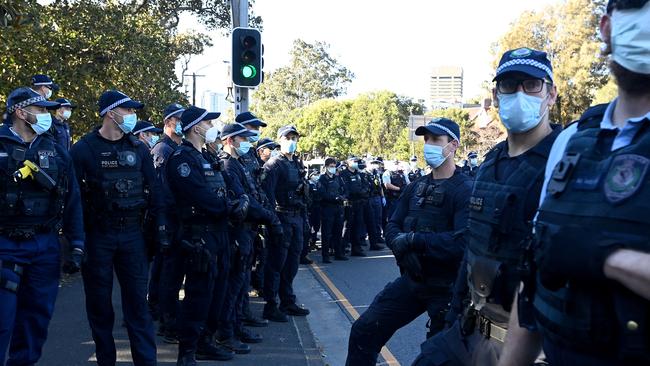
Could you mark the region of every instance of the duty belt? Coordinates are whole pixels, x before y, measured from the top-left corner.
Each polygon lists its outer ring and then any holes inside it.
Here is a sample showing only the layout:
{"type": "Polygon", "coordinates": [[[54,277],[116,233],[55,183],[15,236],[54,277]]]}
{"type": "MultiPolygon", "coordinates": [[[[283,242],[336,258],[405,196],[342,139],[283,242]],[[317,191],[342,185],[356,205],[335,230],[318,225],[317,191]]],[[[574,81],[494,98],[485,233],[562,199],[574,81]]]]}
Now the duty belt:
{"type": "Polygon", "coordinates": [[[278,206],[276,206],[275,211],[280,213],[287,214],[296,215],[301,214],[301,210],[299,209],[295,209],[278,206]]]}
{"type": "Polygon", "coordinates": [[[42,225],[31,225],[29,226],[20,226],[4,227],[0,228],[0,235],[5,236],[12,240],[30,240],[37,234],[53,232],[54,230],[53,228],[42,225]]]}
{"type": "Polygon", "coordinates": [[[478,321],[477,323],[478,331],[487,338],[491,338],[504,344],[507,332],[507,329],[499,326],[495,324],[489,319],[483,315],[479,315],[478,321]]]}

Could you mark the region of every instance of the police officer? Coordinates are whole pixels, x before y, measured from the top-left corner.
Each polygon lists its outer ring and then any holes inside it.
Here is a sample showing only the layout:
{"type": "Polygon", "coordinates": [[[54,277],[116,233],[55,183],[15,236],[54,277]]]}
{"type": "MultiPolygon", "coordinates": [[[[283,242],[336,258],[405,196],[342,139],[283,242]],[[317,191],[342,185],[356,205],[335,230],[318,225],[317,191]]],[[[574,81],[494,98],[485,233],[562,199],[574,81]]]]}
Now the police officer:
{"type": "Polygon", "coordinates": [[[502,348],[515,290],[521,278],[519,263],[524,251],[525,244],[530,237],[532,220],[536,210],[543,181],[544,168],[551,146],[562,128],[549,122],[549,111],[556,100],[557,92],[553,82],[552,66],[545,52],[524,48],[507,51],[502,57],[496,72],[495,99],[498,103],[500,117],[508,132],[508,138],[495,146],[487,155],[476,177],[471,199],[468,232],[468,249],[457,278],[451,310],[446,319],[452,328],[432,338],[423,345],[423,360],[417,365],[435,365],[442,358],[453,365],[496,365],[502,348]],[[515,102],[524,99],[528,101],[524,104],[515,102]]]}
{"type": "Polygon", "coordinates": [[[320,230],[321,223],[320,212],[320,196],[318,193],[318,188],[317,184],[321,174],[318,170],[315,170],[310,173],[309,177],[310,201],[308,218],[310,227],[308,249],[316,248],[317,235],[320,230]]]}
{"type": "Polygon", "coordinates": [[[58,105],[55,110],[52,126],[50,130],[57,142],[67,150],[71,149],[72,141],[70,127],[68,121],[72,114],[72,110],[76,108],[76,105],[72,104],[71,101],[65,98],[59,98],[54,101],[59,104],[58,105]]]}
{"type": "Polygon", "coordinates": [[[648,181],[650,104],[650,46],[647,41],[650,30],[650,0],[634,1],[610,0],[600,24],[600,33],[611,57],[610,69],[618,85],[618,97],[610,103],[588,109],[577,123],[571,124],[560,134],[552,148],[546,168],[546,176],[535,228],[538,243],[535,260],[538,271],[536,282],[527,280],[516,304],[521,308],[532,301],[538,333],[529,331],[523,309],[519,308],[518,317],[512,316],[502,365],[525,365],[542,345],[548,361],[551,365],[650,365],[648,310],[650,306],[650,232],[646,206],[649,201],[648,181]]]}
{"type": "Polygon", "coordinates": [[[460,128],[456,123],[448,119],[434,119],[428,125],[417,128],[416,135],[424,136],[424,158],[433,169],[430,175],[419,178],[405,189],[386,228],[386,240],[393,252],[403,274],[380,292],[369,307],[353,325],[350,334],[346,365],[375,365],[381,349],[396,331],[427,311],[432,319],[431,331],[442,328],[440,314],[444,311],[451,296],[451,289],[465,246],[465,242],[462,233],[467,224],[467,205],[472,183],[454,164],[454,155],[459,145],[460,128]]]}
{"type": "Polygon", "coordinates": [[[69,273],[78,271],[83,256],[84,238],[81,202],[78,184],[75,179],[72,161],[66,150],[45,132],[50,128],[51,117],[46,108],[57,105],[27,87],[15,89],[8,97],[6,108],[8,119],[0,129],[0,170],[4,176],[0,190],[1,201],[0,238],[0,363],[4,364],[6,353],[9,346],[8,365],[35,365],[39,360],[58,291],[60,267],[60,255],[58,233],[61,227],[66,238],[71,242],[72,252],[71,260],[63,269],[69,273]]]}
{"type": "Polygon", "coordinates": [[[473,151],[471,151],[468,155],[466,161],[465,159],[464,164],[462,168],[463,173],[469,176],[474,177],[475,177],[476,174],[478,170],[478,156],[477,152],[473,151]]]}
{"type": "Polygon", "coordinates": [[[345,188],[345,184],[338,175],[336,166],[337,162],[334,158],[328,157],[324,161],[325,169],[325,173],[320,176],[318,181],[317,188],[321,201],[320,205],[322,259],[323,263],[331,263],[330,257],[333,250],[335,260],[349,260],[346,256],[341,240],[343,227],[344,211],[343,206],[347,196],[345,188]]]}
{"type": "Polygon", "coordinates": [[[98,364],[114,365],[116,361],[116,350],[112,333],[114,321],[114,314],[111,300],[114,271],[120,283],[124,321],[130,337],[134,363],[138,365],[156,365],[156,348],[152,318],[147,310],[146,298],[148,277],[148,260],[142,232],[143,217],[146,210],[155,217],[158,242],[165,244],[165,218],[162,212],[162,198],[149,150],[130,133],[137,122],[136,110],[142,108],[143,104],[133,100],[122,92],[111,90],[100,95],[98,103],[102,124],[83,137],[73,145],[71,152],[82,193],[87,241],[87,251],[86,264],[82,270],[86,299],[86,309],[96,348],[98,364]]]}
{"type": "Polygon", "coordinates": [[[250,353],[250,347],[243,343],[258,343],[262,341],[262,336],[243,327],[243,318],[242,310],[244,301],[248,296],[248,292],[254,239],[257,234],[256,229],[258,224],[265,224],[269,226],[274,235],[282,236],[282,225],[274,212],[263,207],[258,199],[260,196],[253,177],[247,173],[246,169],[239,159],[247,154],[253,148],[249,138],[256,135],[238,123],[225,125],[221,137],[224,144],[224,150],[221,156],[225,165],[225,169],[232,181],[231,188],[236,196],[246,194],[250,199],[250,208],[244,222],[230,229],[231,246],[234,246],[230,275],[228,282],[228,292],[221,316],[219,331],[219,342],[238,353],[250,353]]]}
{"type": "Polygon", "coordinates": [[[262,165],[266,162],[272,157],[276,156],[280,154],[279,145],[275,142],[269,138],[263,138],[258,141],[256,148],[257,154],[259,158],[260,165],[262,165]]]}
{"type": "Polygon", "coordinates": [[[408,175],[409,181],[414,181],[420,177],[424,175],[425,175],[423,170],[417,166],[417,156],[413,155],[410,159],[409,164],[409,171],[408,175]]]}
{"type": "Polygon", "coordinates": [[[265,273],[264,297],[266,301],[263,317],[272,321],[281,322],[288,322],[287,315],[304,316],[309,315],[309,310],[297,305],[293,289],[293,281],[297,273],[303,242],[304,225],[302,211],[305,207],[304,188],[300,175],[300,163],[295,155],[299,137],[298,132],[294,126],[282,126],[277,133],[281,148],[281,155],[271,158],[264,166],[265,178],[263,182],[264,189],[271,204],[275,206],[276,213],[283,225],[283,236],[275,235],[268,248],[268,254],[265,273]],[[278,294],[280,298],[280,309],[277,304],[278,294]]]}
{"type": "Polygon", "coordinates": [[[141,120],[137,122],[134,128],[132,133],[150,149],[154,148],[153,147],[159,139],[159,135],[163,132],[163,130],[154,126],[150,121],[141,120]]]}
{"type": "Polygon", "coordinates": [[[387,202],[386,206],[387,216],[387,221],[389,221],[396,206],[396,203],[400,196],[402,191],[410,182],[408,176],[401,167],[399,160],[394,160],[392,168],[388,169],[383,173],[382,178],[385,190],[385,195],[387,202]]]}
{"type": "Polygon", "coordinates": [[[365,230],[364,215],[364,207],[369,195],[369,187],[366,181],[361,177],[359,165],[362,160],[356,157],[352,157],[348,159],[347,168],[340,173],[340,176],[346,186],[346,189],[350,205],[346,219],[345,233],[344,236],[347,237],[351,245],[351,255],[363,257],[366,255],[362,248],[362,243],[365,230]]]}
{"type": "Polygon", "coordinates": [[[41,95],[47,99],[51,98],[54,92],[56,92],[60,89],[58,84],[54,83],[52,79],[47,75],[37,74],[32,76],[31,80],[32,90],[41,95]]]}
{"type": "Polygon", "coordinates": [[[159,299],[155,297],[156,290],[150,285],[149,298],[149,303],[154,313],[160,313],[160,326],[158,332],[163,338],[166,343],[178,343],[178,328],[177,324],[179,304],[179,291],[182,285],[184,274],[183,265],[184,259],[180,252],[181,246],[179,235],[180,221],[176,207],[176,202],[167,178],[166,169],[166,162],[182,141],[182,124],[180,119],[185,108],[176,102],[167,106],[163,111],[163,119],[164,123],[163,136],[156,142],[151,151],[155,169],[163,194],[164,213],[167,219],[167,232],[170,239],[170,246],[162,249],[154,258],[153,269],[160,268],[160,277],[158,287],[159,299]]]}
{"type": "Polygon", "coordinates": [[[227,176],[218,162],[209,162],[201,153],[205,140],[206,131],[212,126],[211,121],[219,117],[220,113],[211,113],[201,108],[190,106],[181,115],[182,130],[186,138],[169,159],[166,166],[168,182],[175,197],[180,215],[182,230],[180,234],[181,250],[185,259],[185,297],[182,304],[179,322],[179,351],[177,365],[196,365],[196,358],[211,360],[226,360],[233,357],[233,352],[226,352],[214,344],[214,335],[224,300],[230,263],[230,245],[228,233],[228,218],[238,222],[247,216],[249,199],[244,194],[239,198],[229,198],[227,176]]]}
{"type": "Polygon", "coordinates": [[[385,242],[382,236],[382,212],[386,201],[383,188],[381,175],[377,172],[378,160],[371,160],[370,165],[364,173],[364,177],[368,183],[370,192],[367,206],[366,206],[364,214],[365,221],[370,243],[369,250],[381,250],[386,248],[380,244],[385,242]]]}

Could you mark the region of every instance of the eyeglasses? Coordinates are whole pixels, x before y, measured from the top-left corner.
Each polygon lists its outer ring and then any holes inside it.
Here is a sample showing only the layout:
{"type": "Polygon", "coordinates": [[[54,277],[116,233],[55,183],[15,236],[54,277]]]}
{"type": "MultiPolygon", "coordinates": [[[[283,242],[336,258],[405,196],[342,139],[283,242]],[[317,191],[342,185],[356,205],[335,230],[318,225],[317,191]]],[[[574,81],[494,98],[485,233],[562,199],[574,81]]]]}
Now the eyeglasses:
{"type": "Polygon", "coordinates": [[[537,93],[541,92],[545,83],[550,84],[549,82],[543,79],[504,79],[497,82],[497,89],[498,93],[503,94],[512,94],[516,92],[520,84],[521,85],[525,93],[537,93]]]}

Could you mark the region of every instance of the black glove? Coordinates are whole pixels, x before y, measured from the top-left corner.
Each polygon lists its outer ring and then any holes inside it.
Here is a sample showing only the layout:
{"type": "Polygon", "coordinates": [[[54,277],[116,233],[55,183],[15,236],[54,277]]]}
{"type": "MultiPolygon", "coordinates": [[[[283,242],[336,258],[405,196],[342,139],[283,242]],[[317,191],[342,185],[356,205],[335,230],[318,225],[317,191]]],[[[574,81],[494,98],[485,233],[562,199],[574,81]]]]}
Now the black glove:
{"type": "Polygon", "coordinates": [[[399,262],[401,257],[410,250],[413,242],[414,235],[413,231],[409,233],[401,233],[396,236],[392,241],[389,246],[393,252],[399,264],[399,262]]]}
{"type": "Polygon", "coordinates": [[[250,201],[247,195],[243,194],[238,199],[230,201],[229,206],[229,217],[236,221],[242,221],[246,218],[248,211],[250,201]]]}
{"type": "Polygon", "coordinates": [[[158,227],[157,234],[157,240],[159,244],[160,252],[160,253],[164,255],[168,253],[170,249],[171,245],[169,238],[169,236],[164,225],[158,227]]]}
{"type": "Polygon", "coordinates": [[[74,274],[80,270],[82,261],[84,256],[84,251],[80,248],[73,248],[70,254],[70,258],[66,262],[63,267],[63,272],[67,274],[74,274]]]}
{"type": "Polygon", "coordinates": [[[413,280],[417,281],[421,281],[423,278],[422,273],[422,269],[420,261],[417,254],[413,252],[406,252],[398,261],[398,265],[402,268],[405,273],[410,276],[413,280]]]}

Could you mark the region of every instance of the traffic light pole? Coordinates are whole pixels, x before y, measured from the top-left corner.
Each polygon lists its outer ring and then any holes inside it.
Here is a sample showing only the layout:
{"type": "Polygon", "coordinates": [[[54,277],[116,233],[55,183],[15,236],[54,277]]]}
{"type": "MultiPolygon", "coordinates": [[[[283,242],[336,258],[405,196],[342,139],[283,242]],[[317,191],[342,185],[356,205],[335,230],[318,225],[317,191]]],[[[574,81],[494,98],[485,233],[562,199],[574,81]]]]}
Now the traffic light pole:
{"type": "MultiPolygon", "coordinates": [[[[231,0],[233,29],[237,27],[248,27],[249,18],[248,17],[248,0],[231,0]]],[[[249,110],[249,89],[236,86],[234,87],[235,105],[235,116],[240,114],[249,110]]]]}

